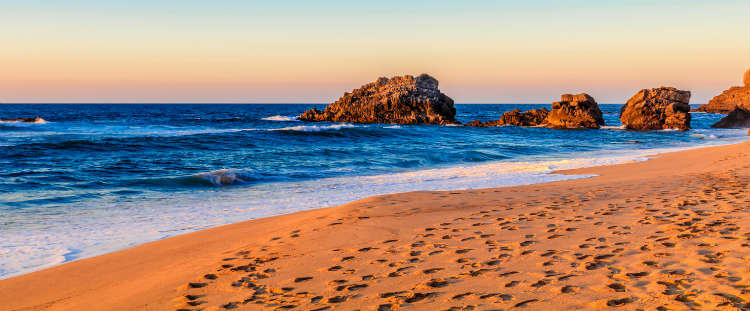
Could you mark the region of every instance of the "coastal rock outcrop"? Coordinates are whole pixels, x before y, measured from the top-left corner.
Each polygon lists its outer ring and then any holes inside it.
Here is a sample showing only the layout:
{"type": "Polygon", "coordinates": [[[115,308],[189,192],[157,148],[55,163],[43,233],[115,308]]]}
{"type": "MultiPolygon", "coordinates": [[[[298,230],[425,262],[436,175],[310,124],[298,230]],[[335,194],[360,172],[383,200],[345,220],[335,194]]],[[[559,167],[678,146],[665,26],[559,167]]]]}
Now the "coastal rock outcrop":
{"type": "Polygon", "coordinates": [[[737,107],[726,116],[711,126],[713,128],[750,128],[750,111],[737,107]]]}
{"type": "Polygon", "coordinates": [[[549,112],[549,110],[545,108],[537,109],[533,109],[528,111],[522,112],[518,108],[508,111],[501,115],[500,119],[486,122],[483,123],[477,120],[475,120],[464,125],[470,126],[487,127],[508,125],[523,126],[537,126],[541,124],[547,116],[549,112]]]}
{"type": "Polygon", "coordinates": [[[588,94],[583,93],[575,95],[565,94],[561,95],[561,100],[552,104],[552,111],[545,108],[539,109],[534,109],[523,112],[517,109],[506,112],[497,120],[483,123],[476,120],[464,125],[485,127],[490,126],[512,125],[521,126],[539,126],[558,129],[593,128],[598,128],[604,124],[602,113],[594,99],[588,94]]]}
{"type": "Polygon", "coordinates": [[[425,73],[416,77],[409,75],[390,78],[382,77],[373,82],[345,94],[335,102],[329,105],[322,112],[314,108],[304,112],[298,119],[305,121],[325,121],[363,123],[427,124],[456,124],[455,116],[456,112],[453,100],[438,89],[438,81],[425,73]]]}
{"type": "Polygon", "coordinates": [[[691,121],[689,101],[691,95],[690,91],[685,91],[670,87],[661,87],[650,89],[643,89],[630,98],[620,111],[620,119],[625,128],[635,130],[647,130],[676,129],[683,131],[690,129],[690,119],[691,121]]]}
{"type": "Polygon", "coordinates": [[[714,113],[719,113],[726,114],[732,111],[737,107],[750,111],[750,70],[747,70],[744,75],[743,80],[743,86],[733,86],[714,97],[706,104],[700,106],[696,111],[714,113]]]}
{"type": "Polygon", "coordinates": [[[598,128],[604,124],[601,110],[595,100],[589,95],[585,93],[575,95],[569,94],[562,94],[561,100],[552,104],[552,109],[546,117],[542,125],[546,127],[553,128],[567,129],[576,128],[598,128]]]}

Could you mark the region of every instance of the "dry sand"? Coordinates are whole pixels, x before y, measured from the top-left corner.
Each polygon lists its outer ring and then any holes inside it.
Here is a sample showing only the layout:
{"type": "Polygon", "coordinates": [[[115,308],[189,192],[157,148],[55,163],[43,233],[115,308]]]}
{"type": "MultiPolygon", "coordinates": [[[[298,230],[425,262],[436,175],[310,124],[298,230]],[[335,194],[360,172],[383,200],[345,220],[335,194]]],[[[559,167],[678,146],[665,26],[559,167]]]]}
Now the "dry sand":
{"type": "Polygon", "coordinates": [[[748,143],[664,154],[646,162],[574,170],[565,173],[596,174],[600,177],[525,186],[464,191],[417,192],[372,197],[341,206],[245,222],[187,234],[5,280],[0,281],[0,309],[99,310],[103,309],[214,310],[233,309],[242,310],[569,310],[602,308],[616,310],[749,310],[750,290],[750,202],[748,198],[749,163],[748,143]]]}

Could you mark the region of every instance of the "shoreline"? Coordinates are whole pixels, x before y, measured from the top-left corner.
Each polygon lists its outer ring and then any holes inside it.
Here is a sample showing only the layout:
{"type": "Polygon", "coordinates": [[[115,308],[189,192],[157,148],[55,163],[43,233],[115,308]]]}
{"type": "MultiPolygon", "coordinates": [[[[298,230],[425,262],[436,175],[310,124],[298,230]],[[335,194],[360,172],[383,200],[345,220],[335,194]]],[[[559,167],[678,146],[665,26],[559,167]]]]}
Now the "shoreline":
{"type": "MultiPolygon", "coordinates": [[[[229,224],[179,235],[102,255],[78,260],[22,275],[0,280],[0,309],[56,309],[86,306],[98,306],[114,308],[149,309],[177,308],[186,302],[180,300],[181,292],[191,290],[184,285],[200,277],[201,273],[213,271],[227,254],[250,247],[261,247],[284,239],[276,237],[298,230],[294,228],[320,226],[317,231],[344,230],[357,239],[356,226],[328,226],[339,216],[360,213],[363,205],[371,205],[376,214],[393,212],[391,205],[414,204],[420,200],[448,194],[467,197],[458,200],[465,205],[473,206],[487,200],[472,197],[488,197],[487,192],[491,191],[508,193],[516,191],[535,192],[560,187],[578,188],[585,185],[602,185],[663,178],[673,178],[707,171],[706,163],[690,162],[686,158],[697,160],[708,157],[721,158],[714,150],[735,154],[744,152],[746,166],[749,143],[745,141],[737,144],[692,148],[688,150],[657,154],[646,161],[557,171],[552,174],[599,175],[594,177],[507,187],[449,191],[422,191],[382,195],[366,198],[338,206],[309,210],[229,224]],[[675,160],[685,165],[678,170],[660,171],[658,166],[674,166],[675,160]],[[646,176],[634,176],[632,166],[640,166],[646,176]],[[31,294],[19,298],[11,294],[22,290],[31,294]],[[395,201],[387,207],[381,203],[390,200],[395,201]],[[323,225],[320,220],[330,222],[323,225]]],[[[375,233],[381,241],[381,235],[398,235],[410,229],[398,226],[389,229],[388,223],[399,223],[397,215],[379,225],[366,227],[372,231],[363,238],[375,243],[375,233]]],[[[437,208],[414,212],[433,220],[439,214],[450,212],[437,208]]],[[[321,237],[323,244],[332,243],[339,245],[348,243],[334,238],[321,237]]],[[[354,222],[365,222],[376,216],[358,216],[354,222]]],[[[229,295],[218,289],[215,294],[221,297],[229,295]]],[[[447,199],[447,206],[453,206],[455,202],[447,199]]],[[[349,308],[347,302],[342,302],[345,309],[349,308]]],[[[519,199],[510,195],[512,201],[519,199]]]]}
{"type": "MultiPolygon", "coordinates": [[[[648,160],[651,156],[666,153],[739,143],[735,141],[713,141],[703,145],[696,145],[650,149],[617,149],[606,152],[599,150],[566,154],[567,157],[547,159],[530,156],[497,161],[459,164],[450,164],[434,167],[403,171],[394,173],[356,176],[330,177],[319,180],[303,181],[298,183],[319,183],[329,181],[334,184],[346,183],[348,178],[369,179],[364,184],[379,184],[382,178],[392,178],[391,183],[409,184],[409,186],[397,190],[374,187],[367,188],[377,189],[366,194],[342,199],[336,199],[331,202],[316,202],[312,205],[325,205],[321,207],[301,209],[280,206],[280,211],[273,211],[263,214],[216,225],[197,225],[204,228],[193,231],[188,231],[183,229],[165,228],[164,231],[183,231],[175,235],[168,234],[156,239],[143,239],[128,242],[126,247],[116,247],[103,251],[92,251],[86,248],[67,248],[67,252],[59,254],[60,260],[46,263],[34,268],[0,277],[3,280],[50,268],[83,259],[90,258],[189,233],[245,221],[289,214],[312,209],[327,208],[344,204],[374,196],[386,195],[417,191],[444,191],[507,187],[538,184],[559,181],[587,178],[592,176],[570,176],[576,174],[557,174],[558,171],[618,164],[648,160]],[[428,172],[436,172],[437,176],[432,176],[424,181],[409,175],[418,175],[428,172]],[[459,178],[459,187],[447,186],[440,184],[459,178]],[[542,171],[523,171],[531,167],[536,167],[542,171]],[[460,176],[451,170],[461,170],[461,174],[470,176],[460,176]],[[487,174],[476,179],[477,174],[487,174]]],[[[243,189],[230,189],[236,192],[243,189]]]]}

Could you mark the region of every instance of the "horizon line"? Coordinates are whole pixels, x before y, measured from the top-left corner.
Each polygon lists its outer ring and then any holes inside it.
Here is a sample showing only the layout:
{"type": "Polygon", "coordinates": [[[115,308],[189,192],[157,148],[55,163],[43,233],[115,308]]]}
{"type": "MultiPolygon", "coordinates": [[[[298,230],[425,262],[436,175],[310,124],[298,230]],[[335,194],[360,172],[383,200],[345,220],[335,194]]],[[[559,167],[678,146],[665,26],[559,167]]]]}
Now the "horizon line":
{"type": "MultiPolygon", "coordinates": [[[[283,103],[275,102],[0,102],[0,105],[74,105],[78,104],[95,105],[136,105],[140,104],[151,105],[168,105],[172,104],[177,105],[187,105],[191,104],[200,105],[302,105],[306,104],[313,105],[329,105],[333,103],[294,102],[287,102],[283,103]]],[[[454,102],[454,104],[463,105],[543,105],[547,104],[551,106],[552,102],[536,103],[487,102],[454,102]]],[[[610,105],[623,104],[625,103],[597,103],[601,105],[610,105]]],[[[689,104],[692,105],[702,105],[700,104],[689,104]]]]}

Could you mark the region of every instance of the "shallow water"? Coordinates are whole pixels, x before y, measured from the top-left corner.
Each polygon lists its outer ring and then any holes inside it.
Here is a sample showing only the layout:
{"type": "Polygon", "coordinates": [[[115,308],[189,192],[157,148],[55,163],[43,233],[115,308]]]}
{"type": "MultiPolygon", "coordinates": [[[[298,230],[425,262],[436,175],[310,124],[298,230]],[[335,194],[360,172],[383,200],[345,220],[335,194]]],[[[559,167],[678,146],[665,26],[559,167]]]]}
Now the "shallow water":
{"type": "MultiPolygon", "coordinates": [[[[455,126],[324,123],[298,122],[295,117],[312,106],[322,109],[324,105],[0,105],[0,118],[42,117],[47,123],[0,122],[0,279],[68,261],[99,254],[158,239],[213,226],[318,207],[331,206],[372,195],[417,190],[463,189],[537,183],[575,177],[549,174],[551,170],[630,161],[658,152],[747,140],[745,130],[708,128],[723,115],[701,113],[693,114],[693,130],[686,132],[670,131],[634,132],[621,130],[618,115],[620,105],[601,105],[607,126],[600,130],[559,130],[512,127],[479,128],[455,126]]],[[[498,119],[502,111],[546,107],[550,105],[457,105],[459,121],[498,119]]]]}

